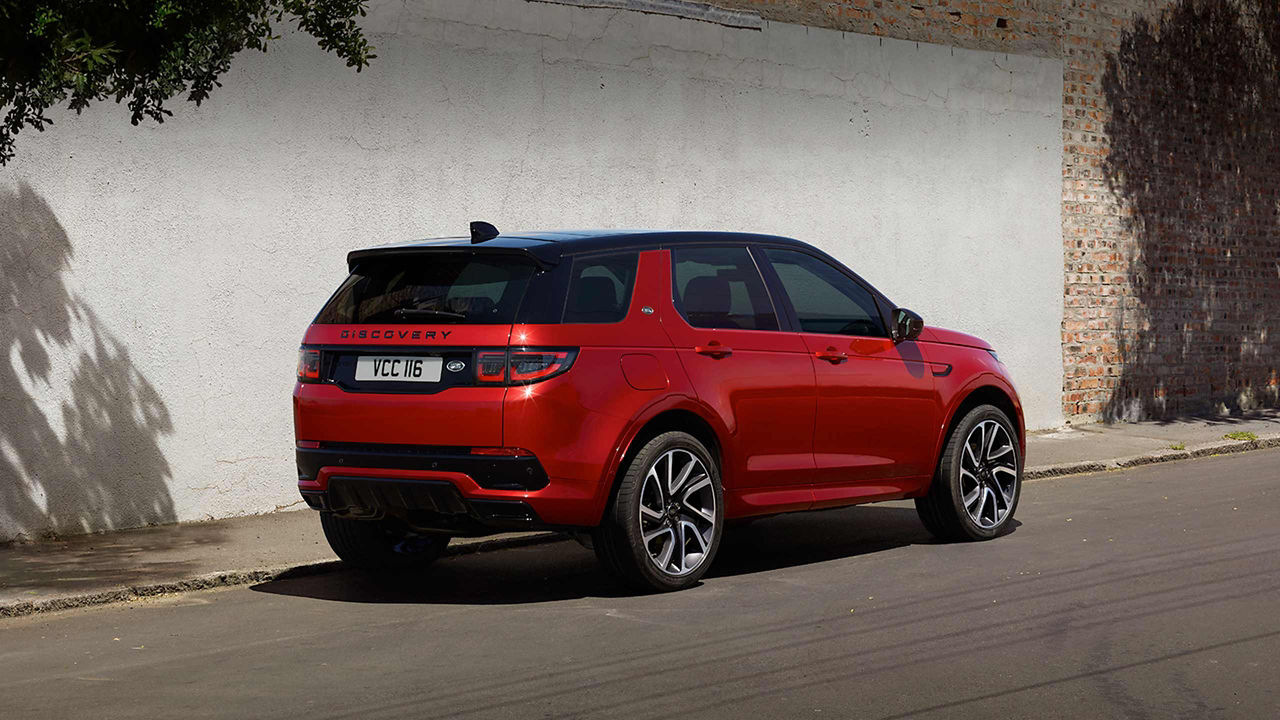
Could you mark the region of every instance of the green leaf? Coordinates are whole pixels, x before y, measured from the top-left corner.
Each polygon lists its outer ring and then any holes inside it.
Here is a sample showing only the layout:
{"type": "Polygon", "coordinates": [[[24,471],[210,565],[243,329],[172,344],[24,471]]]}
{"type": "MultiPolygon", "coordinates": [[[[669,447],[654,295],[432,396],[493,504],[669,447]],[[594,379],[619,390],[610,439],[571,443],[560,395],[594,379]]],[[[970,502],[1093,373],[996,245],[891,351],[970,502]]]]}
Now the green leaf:
{"type": "Polygon", "coordinates": [[[279,38],[275,28],[287,21],[313,36],[323,50],[335,53],[358,71],[376,57],[355,19],[365,16],[367,0],[154,0],[138,2],[85,2],[81,0],[0,0],[0,119],[0,166],[13,157],[16,137],[23,128],[41,130],[49,124],[48,109],[65,102],[71,110],[80,111],[94,101],[114,97],[117,102],[127,102],[134,125],[148,118],[159,123],[172,114],[164,105],[179,94],[198,104],[208,97],[237,54],[247,49],[265,51],[269,42],[279,38]]]}

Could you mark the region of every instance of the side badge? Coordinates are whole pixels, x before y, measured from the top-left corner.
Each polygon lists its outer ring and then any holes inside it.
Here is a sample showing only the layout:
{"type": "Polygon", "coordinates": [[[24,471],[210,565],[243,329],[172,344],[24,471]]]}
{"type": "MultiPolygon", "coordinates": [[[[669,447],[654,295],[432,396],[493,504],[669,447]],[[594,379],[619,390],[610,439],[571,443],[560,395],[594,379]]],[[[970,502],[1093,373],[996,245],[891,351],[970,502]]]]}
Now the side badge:
{"type": "Polygon", "coordinates": [[[451,372],[460,372],[465,369],[466,365],[463,361],[454,360],[447,363],[446,368],[448,370],[451,372]]]}

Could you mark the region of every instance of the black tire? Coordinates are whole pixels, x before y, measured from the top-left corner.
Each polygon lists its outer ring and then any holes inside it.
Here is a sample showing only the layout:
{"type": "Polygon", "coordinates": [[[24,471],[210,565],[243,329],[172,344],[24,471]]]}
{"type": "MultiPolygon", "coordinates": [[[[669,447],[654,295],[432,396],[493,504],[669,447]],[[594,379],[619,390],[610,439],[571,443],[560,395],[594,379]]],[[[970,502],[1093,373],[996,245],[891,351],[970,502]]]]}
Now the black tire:
{"type": "Polygon", "coordinates": [[[428,566],[441,555],[449,540],[448,536],[413,535],[395,531],[382,521],[345,518],[329,512],[321,512],[321,523],[325,536],[334,552],[347,564],[361,570],[382,573],[393,573],[420,570],[428,566]]]}
{"type": "MultiPolygon", "coordinates": [[[[956,426],[947,440],[927,496],[915,499],[917,512],[926,529],[937,538],[948,541],[970,541],[990,539],[1006,532],[1012,524],[1017,505],[1021,497],[1023,459],[1013,424],[1004,412],[992,405],[981,405],[968,412],[956,426]],[[983,474],[982,480],[974,480],[974,473],[968,472],[963,480],[961,471],[967,457],[974,458],[968,465],[976,463],[971,436],[980,425],[996,422],[1010,441],[1013,468],[1016,473],[1012,480],[1012,499],[1006,492],[1008,472],[1000,471],[983,474]],[[981,482],[992,488],[989,498],[995,508],[1004,508],[1004,516],[996,523],[994,513],[989,526],[974,520],[964,501],[964,487],[977,488],[981,482]],[[971,444],[966,457],[966,441],[971,444]]],[[[1002,461],[985,466],[1008,465],[1002,461]]],[[[988,452],[1002,448],[993,446],[988,452]]]]}
{"type": "MultiPolygon", "coordinates": [[[[648,441],[625,467],[601,526],[593,531],[593,547],[603,567],[632,588],[644,592],[665,592],[683,589],[696,584],[709,568],[719,547],[724,525],[723,494],[720,471],[714,457],[698,439],[684,432],[674,431],[659,435],[648,441]],[[710,483],[709,488],[703,484],[697,499],[701,512],[715,517],[710,529],[687,535],[694,542],[679,544],[682,563],[686,548],[708,547],[705,552],[689,552],[689,556],[697,558],[697,565],[685,572],[675,573],[662,569],[650,554],[650,545],[644,541],[643,523],[656,523],[659,532],[666,532],[659,521],[641,519],[641,503],[653,504],[653,485],[646,490],[646,477],[657,462],[674,462],[665,459],[670,451],[684,451],[700,462],[710,483]],[[708,512],[705,502],[713,497],[714,508],[708,512]]],[[[676,546],[680,530],[680,519],[677,515],[669,542],[676,546]]],[[[694,485],[694,469],[686,483],[675,494],[685,500],[690,498],[680,493],[694,485]]],[[[655,543],[662,542],[665,538],[654,539],[655,543]]]]}

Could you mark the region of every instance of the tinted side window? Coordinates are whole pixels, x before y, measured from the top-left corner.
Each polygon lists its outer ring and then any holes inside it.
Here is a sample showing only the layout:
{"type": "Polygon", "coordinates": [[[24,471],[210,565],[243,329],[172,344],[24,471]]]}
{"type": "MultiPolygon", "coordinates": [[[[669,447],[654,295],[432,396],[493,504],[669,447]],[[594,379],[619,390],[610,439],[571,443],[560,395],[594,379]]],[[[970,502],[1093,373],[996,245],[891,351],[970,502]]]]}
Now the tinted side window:
{"type": "Polygon", "coordinates": [[[676,307],[693,327],[777,330],[778,325],[772,304],[758,270],[747,248],[677,248],[673,250],[673,288],[676,307]]]}
{"type": "Polygon", "coordinates": [[[575,259],[563,319],[564,323],[614,323],[623,320],[628,310],[635,281],[638,255],[634,253],[619,254],[575,259]]]}
{"type": "Polygon", "coordinates": [[[790,250],[769,248],[765,252],[796,312],[803,332],[880,337],[887,335],[873,295],[869,291],[829,264],[808,254],[790,250]]]}

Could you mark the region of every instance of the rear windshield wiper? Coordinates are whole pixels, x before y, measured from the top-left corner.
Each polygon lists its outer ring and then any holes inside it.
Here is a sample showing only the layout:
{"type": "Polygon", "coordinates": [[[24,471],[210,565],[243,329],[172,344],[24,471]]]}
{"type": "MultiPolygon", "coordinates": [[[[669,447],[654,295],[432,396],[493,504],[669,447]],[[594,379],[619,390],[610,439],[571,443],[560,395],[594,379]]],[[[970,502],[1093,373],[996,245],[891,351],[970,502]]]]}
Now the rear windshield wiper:
{"type": "Polygon", "coordinates": [[[467,316],[463,313],[438,309],[414,308],[401,308],[394,311],[393,315],[399,318],[409,318],[426,317],[443,318],[459,320],[465,320],[467,316]]]}

